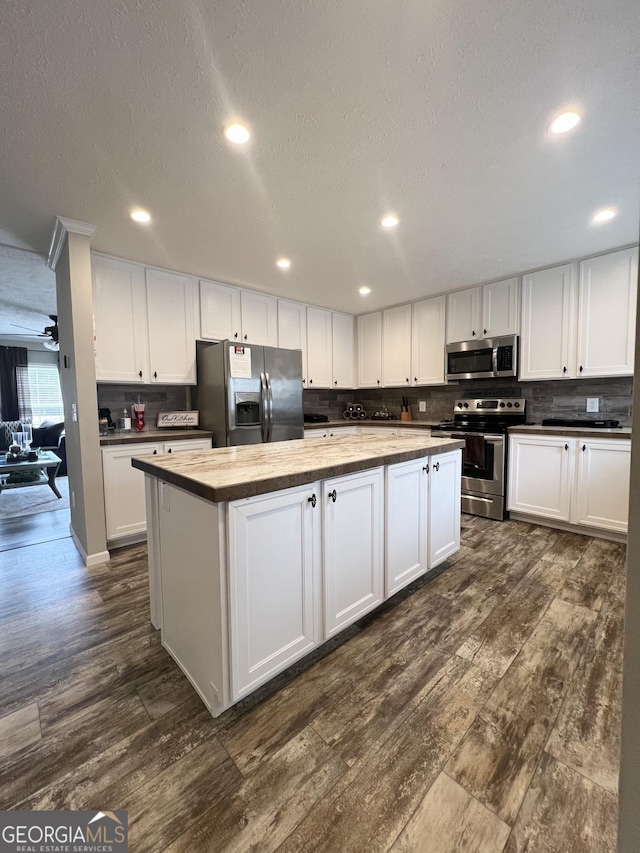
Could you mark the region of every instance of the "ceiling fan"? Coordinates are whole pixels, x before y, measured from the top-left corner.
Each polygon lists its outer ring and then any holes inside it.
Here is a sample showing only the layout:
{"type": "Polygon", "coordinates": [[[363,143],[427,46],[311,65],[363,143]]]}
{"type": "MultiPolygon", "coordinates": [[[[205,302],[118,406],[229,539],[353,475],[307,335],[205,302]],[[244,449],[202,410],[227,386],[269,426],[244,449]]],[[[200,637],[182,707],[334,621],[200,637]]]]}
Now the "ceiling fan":
{"type": "MultiPolygon", "coordinates": [[[[46,338],[43,342],[44,347],[50,350],[59,351],[59,340],[58,319],[58,315],[48,315],[54,325],[46,326],[42,332],[30,327],[25,327],[19,324],[12,323],[13,327],[21,328],[33,332],[38,332],[38,337],[42,337],[46,338]]],[[[9,333],[4,335],[4,337],[15,336],[26,337],[17,333],[9,333]]]]}

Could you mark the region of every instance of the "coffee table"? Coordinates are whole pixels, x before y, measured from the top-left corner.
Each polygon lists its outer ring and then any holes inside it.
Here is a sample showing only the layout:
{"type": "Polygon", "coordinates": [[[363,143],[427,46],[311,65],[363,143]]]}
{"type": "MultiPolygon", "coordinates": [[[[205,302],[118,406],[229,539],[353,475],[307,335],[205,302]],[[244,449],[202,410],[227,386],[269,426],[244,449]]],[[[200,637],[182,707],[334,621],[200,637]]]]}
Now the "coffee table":
{"type": "Polygon", "coordinates": [[[41,485],[48,485],[58,498],[62,497],[55,483],[56,476],[61,460],[55,453],[48,451],[42,451],[37,460],[31,461],[24,460],[8,462],[6,457],[0,458],[0,493],[5,490],[41,485]],[[13,471],[24,471],[38,469],[41,475],[38,479],[30,482],[6,483],[6,477],[13,471]]]}

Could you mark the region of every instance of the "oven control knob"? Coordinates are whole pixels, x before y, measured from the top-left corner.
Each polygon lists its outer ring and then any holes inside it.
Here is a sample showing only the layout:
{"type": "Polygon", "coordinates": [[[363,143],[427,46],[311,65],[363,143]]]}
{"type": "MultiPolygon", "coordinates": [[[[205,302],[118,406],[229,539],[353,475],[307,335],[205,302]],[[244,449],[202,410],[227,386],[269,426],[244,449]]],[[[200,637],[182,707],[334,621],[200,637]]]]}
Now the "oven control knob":
{"type": "Polygon", "coordinates": [[[458,408],[462,408],[463,406],[463,404],[462,403],[458,403],[458,408]]]}
{"type": "Polygon", "coordinates": [[[469,404],[465,402],[464,405],[465,408],[468,408],[469,404]]]}
{"type": "Polygon", "coordinates": [[[501,408],[504,408],[505,407],[505,403],[503,402],[501,402],[500,405],[501,408]]]}
{"type": "Polygon", "coordinates": [[[515,402],[514,404],[515,408],[519,408],[519,402],[515,402]]]}
{"type": "Polygon", "coordinates": [[[507,405],[508,408],[511,408],[512,407],[512,403],[510,402],[508,402],[507,405]]]}

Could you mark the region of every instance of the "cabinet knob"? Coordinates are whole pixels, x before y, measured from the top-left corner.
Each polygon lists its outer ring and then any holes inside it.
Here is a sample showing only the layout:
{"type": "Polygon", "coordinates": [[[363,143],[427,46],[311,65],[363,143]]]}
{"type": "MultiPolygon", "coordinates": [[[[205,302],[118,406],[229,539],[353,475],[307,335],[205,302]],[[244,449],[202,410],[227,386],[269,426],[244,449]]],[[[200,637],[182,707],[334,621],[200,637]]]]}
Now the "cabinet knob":
{"type": "Polygon", "coordinates": [[[155,449],[154,448],[153,455],[157,455],[157,450],[155,449]]]}
{"type": "Polygon", "coordinates": [[[583,367],[584,366],[580,365],[579,370],[580,373],[584,372],[583,371],[583,367]]]}
{"type": "Polygon", "coordinates": [[[308,498],[308,502],[311,503],[312,508],[315,508],[317,501],[317,499],[315,493],[310,497],[308,498]]]}
{"type": "Polygon", "coordinates": [[[483,334],[486,335],[487,333],[487,329],[485,329],[487,328],[483,329],[483,334]]]}
{"type": "Polygon", "coordinates": [[[338,380],[336,380],[334,381],[334,385],[336,385],[337,387],[338,381],[338,380]]]}
{"type": "Polygon", "coordinates": [[[234,338],[237,339],[238,337],[238,333],[237,331],[234,335],[234,338]]]}
{"type": "Polygon", "coordinates": [[[410,381],[409,377],[406,377],[406,383],[409,384],[410,382],[410,381]]]}
{"type": "Polygon", "coordinates": [[[428,475],[429,471],[429,466],[428,464],[424,466],[422,470],[426,472],[428,475]]]}
{"type": "Polygon", "coordinates": [[[564,446],[565,451],[567,451],[569,448],[568,444],[566,442],[564,446]]]}
{"type": "Polygon", "coordinates": [[[143,375],[143,372],[140,370],[138,374],[141,379],[143,375]]]}
{"type": "Polygon", "coordinates": [[[435,462],[433,466],[435,470],[435,471],[439,471],[439,462],[435,462]]]}
{"type": "Polygon", "coordinates": [[[567,367],[565,366],[563,366],[563,371],[562,371],[564,375],[567,371],[567,367]]]}
{"type": "Polygon", "coordinates": [[[584,443],[582,446],[582,451],[584,452],[586,450],[586,446],[584,443]]]}
{"type": "Polygon", "coordinates": [[[312,379],[309,380],[309,385],[313,384],[312,383],[312,379]]]}
{"type": "Polygon", "coordinates": [[[169,448],[167,452],[170,453],[172,453],[172,448],[169,448]]]}
{"type": "Polygon", "coordinates": [[[335,503],[337,499],[337,493],[335,489],[333,491],[328,493],[328,497],[335,503]]]}
{"type": "Polygon", "coordinates": [[[155,379],[156,377],[157,379],[157,373],[155,370],[153,375],[155,379]]]}
{"type": "Polygon", "coordinates": [[[377,384],[380,384],[380,379],[375,380],[377,381],[377,384]]]}
{"type": "Polygon", "coordinates": [[[414,377],[414,382],[417,383],[418,379],[417,381],[417,377],[414,377]]]}
{"type": "Polygon", "coordinates": [[[245,341],[249,340],[248,339],[248,334],[246,334],[243,336],[245,341]]]}
{"type": "Polygon", "coordinates": [[[476,336],[476,333],[473,329],[472,334],[472,336],[476,336]]]}

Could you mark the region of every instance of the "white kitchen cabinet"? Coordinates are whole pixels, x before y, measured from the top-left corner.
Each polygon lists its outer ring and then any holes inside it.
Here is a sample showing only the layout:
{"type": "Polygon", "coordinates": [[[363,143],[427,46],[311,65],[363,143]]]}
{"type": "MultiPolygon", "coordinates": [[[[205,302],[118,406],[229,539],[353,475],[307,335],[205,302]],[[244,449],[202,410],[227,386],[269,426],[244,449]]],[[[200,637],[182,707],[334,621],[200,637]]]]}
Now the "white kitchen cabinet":
{"type": "Polygon", "coordinates": [[[96,377],[99,381],[174,384],[194,384],[196,380],[195,359],[195,282],[189,277],[150,268],[98,255],[92,255],[92,266],[95,336],[96,377]]]}
{"type": "Polygon", "coordinates": [[[428,475],[429,459],[425,458],[392,465],[387,468],[386,487],[386,515],[387,533],[385,545],[385,594],[390,596],[427,571],[428,509],[428,475]]]}
{"type": "Polygon", "coordinates": [[[269,295],[252,291],[241,290],[242,342],[248,344],[278,347],[278,332],[277,299],[269,295]]]}
{"type": "Polygon", "coordinates": [[[146,443],[130,444],[102,448],[102,456],[107,540],[113,540],[143,533],[146,529],[145,486],[143,472],[132,467],[131,459],[136,456],[141,457],[163,453],[163,443],[146,443]]]}
{"type": "Polygon", "coordinates": [[[320,488],[318,483],[230,503],[228,516],[232,699],[236,701],[311,650],[319,640],[320,550],[321,509],[319,505],[320,488]]]}
{"type": "Polygon", "coordinates": [[[307,311],[307,388],[330,388],[333,384],[333,350],[332,311],[308,306],[307,311]]]}
{"type": "Polygon", "coordinates": [[[635,328],[638,270],[638,247],[583,260],[580,265],[577,329],[577,364],[579,377],[628,376],[633,374],[634,362],[635,328]]]}
{"type": "Polygon", "coordinates": [[[145,533],[147,524],[145,498],[144,473],[131,465],[131,458],[168,453],[211,449],[211,439],[202,438],[157,442],[130,443],[103,447],[102,452],[106,528],[107,539],[111,541],[145,533]]]}
{"type": "Polygon", "coordinates": [[[328,427],[325,429],[304,429],[304,438],[333,438],[348,435],[354,435],[358,434],[358,426],[337,426],[333,427],[328,427]]]}
{"type": "Polygon", "coordinates": [[[92,254],[91,264],[92,268],[96,376],[99,381],[130,383],[140,383],[149,381],[149,348],[144,268],[138,265],[98,255],[92,254]]]}
{"type": "Polygon", "coordinates": [[[202,339],[209,340],[222,340],[226,339],[240,341],[242,328],[241,313],[240,290],[235,287],[217,282],[200,280],[200,334],[202,339]]]}
{"type": "Polygon", "coordinates": [[[302,351],[303,387],[307,388],[307,306],[301,303],[278,299],[278,346],[287,349],[298,349],[302,351]]]}
{"type": "Polygon", "coordinates": [[[537,436],[511,435],[510,440],[508,510],[591,528],[623,533],[627,531],[631,440],[598,438],[583,439],[570,436],[537,436]]]}
{"type": "Polygon", "coordinates": [[[450,452],[429,457],[429,489],[427,513],[428,523],[428,543],[427,564],[429,569],[434,568],[460,548],[461,479],[462,463],[462,450],[455,450],[450,452]]]}
{"type": "Polygon", "coordinates": [[[574,476],[574,455],[571,451],[573,440],[561,436],[521,435],[509,437],[508,496],[507,509],[569,523],[571,507],[571,494],[574,476]]]}
{"type": "Polygon", "coordinates": [[[170,384],[196,384],[196,360],[194,312],[195,308],[195,281],[189,277],[154,269],[146,268],[146,287],[149,345],[149,381],[153,383],[170,384]]]}
{"type": "Polygon", "coordinates": [[[412,313],[412,355],[411,360],[413,385],[436,385],[445,383],[445,361],[444,357],[445,337],[446,296],[441,296],[414,303],[412,313]]]}
{"type": "Polygon", "coordinates": [[[523,279],[522,326],[519,379],[527,380],[633,375],[638,249],[634,248],[606,254],[574,264],[567,264],[525,275],[523,279]]]}
{"type": "Polygon", "coordinates": [[[393,426],[359,426],[359,433],[362,435],[370,435],[381,436],[385,435],[392,436],[399,436],[402,430],[398,424],[393,426]]]}
{"type": "Polygon", "coordinates": [[[446,342],[450,343],[488,337],[494,337],[519,333],[519,290],[517,277],[490,283],[483,286],[470,288],[448,294],[447,301],[446,342]]]}
{"type": "Polygon", "coordinates": [[[357,316],[358,383],[358,387],[377,387],[381,386],[382,370],[382,316],[380,312],[357,316]]]}
{"type": "Polygon", "coordinates": [[[411,384],[411,353],[412,349],[411,332],[411,303],[384,310],[382,314],[382,385],[389,387],[407,386],[411,384]]]}
{"type": "Polygon", "coordinates": [[[332,636],[377,606],[384,597],[383,567],[384,497],[383,492],[384,468],[377,468],[324,481],[322,485],[324,578],[324,616],[325,638],[332,636]]]}
{"type": "Polygon", "coordinates": [[[523,380],[560,379],[575,376],[575,266],[570,263],[523,275],[522,292],[522,322],[521,326],[519,378],[523,380]]]}
{"type": "Polygon", "coordinates": [[[577,524],[625,533],[628,527],[629,487],[631,451],[631,442],[618,439],[611,440],[601,439],[576,439],[577,470],[576,474],[575,507],[572,520],[577,524]]]}
{"type": "Polygon", "coordinates": [[[229,340],[255,345],[278,346],[278,318],[277,299],[267,294],[245,290],[217,282],[200,280],[200,336],[206,340],[229,340]]]}
{"type": "Polygon", "coordinates": [[[337,312],[332,312],[332,344],[333,388],[354,388],[354,316],[337,312]]]}

